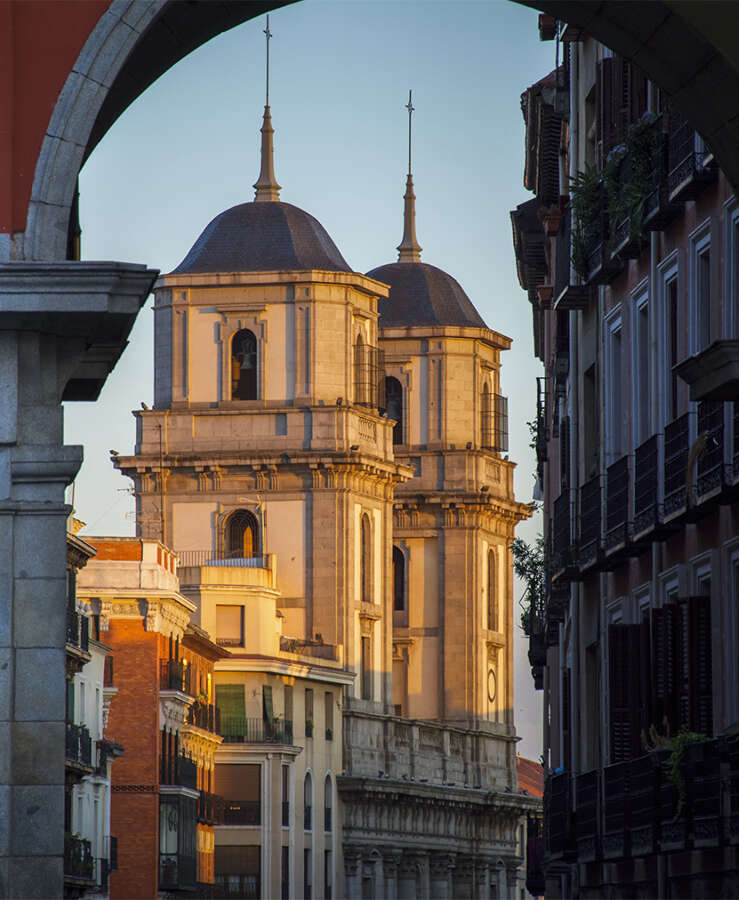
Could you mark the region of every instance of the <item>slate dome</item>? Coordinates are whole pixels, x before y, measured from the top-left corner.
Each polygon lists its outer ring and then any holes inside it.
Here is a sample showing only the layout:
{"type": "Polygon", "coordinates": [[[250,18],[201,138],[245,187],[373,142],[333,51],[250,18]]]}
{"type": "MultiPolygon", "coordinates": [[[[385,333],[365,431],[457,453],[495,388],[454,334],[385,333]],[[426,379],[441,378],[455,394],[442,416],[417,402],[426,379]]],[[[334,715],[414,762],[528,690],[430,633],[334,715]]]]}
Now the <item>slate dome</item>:
{"type": "Polygon", "coordinates": [[[204,230],[187,255],[172,274],[228,272],[243,272],[311,269],[350,272],[350,268],[323,226],[310,214],[290,203],[277,202],[248,202],[233,207],[216,216],[204,230]]]}
{"type": "Polygon", "coordinates": [[[460,285],[451,275],[430,264],[418,262],[397,262],[381,266],[366,273],[369,277],[388,284],[391,289],[389,298],[378,301],[380,327],[393,327],[421,325],[432,325],[474,327],[487,327],[485,323],[460,285]]]}

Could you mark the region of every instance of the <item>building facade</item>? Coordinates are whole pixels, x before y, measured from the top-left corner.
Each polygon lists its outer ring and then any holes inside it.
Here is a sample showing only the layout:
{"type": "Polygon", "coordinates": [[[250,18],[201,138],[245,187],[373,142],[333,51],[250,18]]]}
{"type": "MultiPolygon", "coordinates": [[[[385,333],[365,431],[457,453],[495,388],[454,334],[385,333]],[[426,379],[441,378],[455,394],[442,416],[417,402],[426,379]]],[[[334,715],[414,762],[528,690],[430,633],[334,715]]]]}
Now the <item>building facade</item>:
{"type": "Polygon", "coordinates": [[[406,195],[406,232],[399,262],[364,274],[353,272],[318,221],[280,199],[272,162],[272,124],[267,106],[262,129],[262,167],[254,201],[231,208],[212,221],[179,266],[155,285],[155,407],[137,411],[136,454],[113,461],[134,483],[140,534],[169,544],[179,557],[180,589],[192,605],[192,616],[229,654],[215,664],[215,694],[224,741],[215,754],[216,789],[226,800],[226,819],[215,831],[215,881],[227,896],[507,896],[515,889],[520,816],[538,801],[518,793],[512,692],[512,578],[510,549],[515,523],[530,513],[512,497],[512,468],[505,454],[506,402],[500,394],[500,353],[511,341],[487,327],[457,282],[447,274],[422,262],[413,230],[412,182],[406,195]]]}
{"type": "Polygon", "coordinates": [[[545,371],[537,386],[537,448],[544,505],[546,595],[531,607],[531,661],[537,685],[543,689],[546,764],[544,873],[550,896],[724,896],[737,892],[737,743],[732,738],[739,714],[737,668],[737,420],[736,343],[739,301],[739,215],[736,198],[706,144],[663,93],[637,69],[576,28],[544,26],[555,37],[561,65],[521,96],[527,136],[524,185],[536,195],[511,213],[519,278],[532,304],[535,347],[545,371]]]}

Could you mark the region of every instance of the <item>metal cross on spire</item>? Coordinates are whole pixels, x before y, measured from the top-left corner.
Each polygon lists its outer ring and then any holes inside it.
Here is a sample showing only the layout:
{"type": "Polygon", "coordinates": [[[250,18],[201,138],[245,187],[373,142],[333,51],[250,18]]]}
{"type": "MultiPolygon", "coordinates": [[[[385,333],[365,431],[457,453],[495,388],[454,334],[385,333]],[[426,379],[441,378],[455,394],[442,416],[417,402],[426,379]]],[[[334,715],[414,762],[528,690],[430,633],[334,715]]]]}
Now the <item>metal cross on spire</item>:
{"type": "Polygon", "coordinates": [[[269,43],[272,36],[269,26],[269,15],[266,16],[266,27],[263,31],[266,37],[266,96],[265,105],[269,107],[269,43]]]}
{"type": "Polygon", "coordinates": [[[412,114],[415,109],[412,104],[412,90],[409,90],[409,99],[406,108],[408,111],[408,174],[411,174],[411,156],[412,134],[412,114]]]}
{"type": "Polygon", "coordinates": [[[415,195],[413,189],[413,183],[411,167],[412,127],[412,114],[414,110],[412,102],[412,90],[409,90],[409,98],[406,107],[408,111],[408,171],[406,183],[406,191],[404,197],[404,228],[402,241],[398,247],[399,255],[399,262],[420,262],[421,248],[418,243],[415,232],[415,195]]]}

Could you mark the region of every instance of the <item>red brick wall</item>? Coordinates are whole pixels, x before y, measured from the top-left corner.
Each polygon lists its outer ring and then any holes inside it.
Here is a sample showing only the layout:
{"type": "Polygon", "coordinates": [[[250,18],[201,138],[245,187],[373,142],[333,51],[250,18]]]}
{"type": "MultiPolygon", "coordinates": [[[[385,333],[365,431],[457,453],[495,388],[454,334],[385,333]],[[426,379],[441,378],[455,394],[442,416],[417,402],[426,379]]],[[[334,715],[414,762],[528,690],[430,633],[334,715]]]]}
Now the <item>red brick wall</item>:
{"type": "Polygon", "coordinates": [[[113,649],[115,661],[115,686],[119,690],[112,701],[106,737],[123,745],[125,753],[112,767],[111,833],[118,838],[118,871],[111,875],[111,900],[155,897],[157,892],[158,838],[159,734],[158,685],[158,634],[145,632],[143,620],[111,620],[109,631],[101,633],[101,639],[113,649]]]}

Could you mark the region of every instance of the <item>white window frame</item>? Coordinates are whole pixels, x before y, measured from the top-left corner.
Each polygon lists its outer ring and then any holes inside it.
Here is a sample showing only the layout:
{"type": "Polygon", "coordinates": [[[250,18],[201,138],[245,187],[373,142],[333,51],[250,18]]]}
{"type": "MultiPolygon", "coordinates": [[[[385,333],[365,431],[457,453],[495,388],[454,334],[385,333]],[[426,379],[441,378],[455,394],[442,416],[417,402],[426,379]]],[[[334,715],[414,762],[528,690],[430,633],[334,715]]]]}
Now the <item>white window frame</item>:
{"type": "MultiPolygon", "coordinates": [[[[677,289],[678,311],[683,308],[681,301],[684,296],[684,254],[682,250],[675,250],[659,263],[657,268],[658,316],[660,328],[658,356],[659,362],[659,374],[658,407],[656,421],[667,425],[673,419],[668,414],[667,396],[671,386],[671,371],[668,367],[670,334],[670,324],[668,304],[668,285],[676,280],[677,289]]],[[[678,341],[677,353],[678,361],[682,359],[686,351],[681,341],[678,341]]]]}
{"type": "Polygon", "coordinates": [[[731,338],[739,338],[739,202],[733,194],[724,204],[724,227],[723,304],[723,321],[724,335],[731,338]]]}
{"type": "Polygon", "coordinates": [[[609,313],[604,322],[605,360],[604,399],[605,423],[605,462],[607,466],[619,459],[626,451],[625,442],[622,441],[623,429],[623,420],[625,409],[623,385],[624,352],[626,344],[621,313],[621,304],[609,313]],[[619,388],[621,403],[621,422],[614,421],[614,412],[612,398],[613,392],[612,387],[615,381],[614,374],[613,345],[614,340],[617,334],[621,343],[621,364],[618,376],[620,380],[619,388]],[[619,440],[618,450],[614,449],[617,436],[619,440]]]}
{"type": "Polygon", "coordinates": [[[636,625],[641,623],[644,611],[651,609],[652,589],[651,582],[647,582],[639,586],[632,591],[632,620],[636,625]]]}
{"type": "Polygon", "coordinates": [[[651,339],[650,330],[649,289],[648,279],[644,278],[630,294],[631,308],[631,366],[632,380],[631,402],[632,444],[634,450],[650,437],[654,430],[652,419],[651,388],[650,372],[651,358],[650,345],[651,339]],[[640,329],[639,325],[645,312],[647,324],[647,354],[646,373],[642,373],[639,349],[640,329]],[[647,396],[643,397],[642,382],[645,376],[647,396]]]}
{"type": "Polygon", "coordinates": [[[708,217],[689,235],[689,354],[695,355],[708,347],[717,336],[718,322],[716,316],[718,293],[718,268],[717,263],[718,247],[715,239],[716,221],[714,217],[708,217]],[[710,270],[711,288],[709,300],[710,311],[708,340],[703,346],[699,345],[698,336],[699,311],[698,304],[698,292],[699,258],[707,249],[710,253],[710,270]]]}

